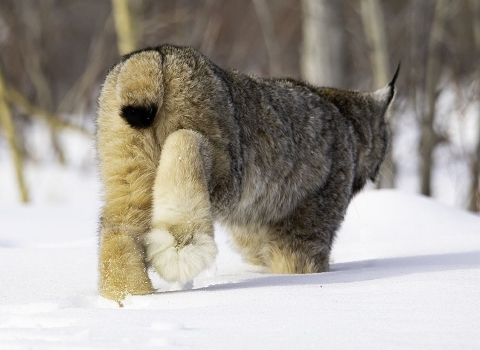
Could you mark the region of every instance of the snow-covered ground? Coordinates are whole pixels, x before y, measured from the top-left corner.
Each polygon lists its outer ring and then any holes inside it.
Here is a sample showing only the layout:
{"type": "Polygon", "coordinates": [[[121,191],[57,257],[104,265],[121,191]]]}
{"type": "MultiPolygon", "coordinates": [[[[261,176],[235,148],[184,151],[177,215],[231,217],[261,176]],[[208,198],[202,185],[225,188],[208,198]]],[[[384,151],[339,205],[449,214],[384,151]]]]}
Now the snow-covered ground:
{"type": "Polygon", "coordinates": [[[192,290],[176,291],[153,275],[158,294],[126,298],[124,308],[97,295],[97,246],[96,229],[98,204],[49,206],[39,205],[0,205],[0,349],[152,349],[156,348],[241,349],[480,349],[480,218],[457,209],[447,207],[426,198],[394,191],[381,190],[361,193],[351,204],[346,220],[336,242],[332,257],[331,272],[311,275],[273,275],[260,273],[256,268],[246,264],[229,248],[224,230],[217,227],[217,239],[220,251],[215,267],[195,279],[192,290]]]}
{"type": "MultiPolygon", "coordinates": [[[[129,297],[123,308],[97,295],[97,227],[100,187],[94,173],[93,141],[70,133],[61,134],[69,166],[59,167],[50,154],[51,146],[49,132],[40,125],[31,134],[27,146],[38,160],[38,164],[26,163],[26,172],[32,203],[26,206],[18,205],[18,192],[7,148],[0,137],[0,349],[152,349],[159,348],[236,349],[480,349],[480,217],[452,207],[465,205],[465,192],[468,187],[466,157],[456,157],[472,147],[460,145],[475,137],[464,138],[460,128],[448,128],[455,136],[450,146],[441,148],[436,152],[437,162],[433,183],[435,197],[448,206],[414,194],[418,187],[416,147],[418,140],[415,121],[406,119],[401,125],[394,149],[399,166],[398,186],[409,194],[398,191],[365,191],[354,199],[334,247],[330,272],[312,275],[268,275],[245,263],[230,249],[226,232],[217,226],[217,240],[220,252],[215,267],[197,277],[191,290],[176,291],[152,273],[158,293],[154,295],[129,297]]],[[[472,111],[466,119],[480,121],[472,111]]]]}

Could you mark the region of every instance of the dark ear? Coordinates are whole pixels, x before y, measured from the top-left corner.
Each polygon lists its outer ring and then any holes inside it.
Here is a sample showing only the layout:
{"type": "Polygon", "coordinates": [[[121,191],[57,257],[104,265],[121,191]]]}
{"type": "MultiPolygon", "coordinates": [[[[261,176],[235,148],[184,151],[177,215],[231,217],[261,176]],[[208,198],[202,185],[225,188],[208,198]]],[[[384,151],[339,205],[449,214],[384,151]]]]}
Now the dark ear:
{"type": "Polygon", "coordinates": [[[373,92],[372,96],[377,105],[382,108],[384,113],[392,101],[394,97],[395,93],[395,83],[399,74],[400,68],[400,64],[399,64],[393,77],[390,83],[384,87],[373,92]]]}
{"type": "Polygon", "coordinates": [[[390,104],[393,99],[395,92],[395,83],[399,74],[400,69],[401,65],[401,62],[399,62],[399,63],[396,70],[394,75],[391,81],[388,85],[389,88],[390,86],[390,95],[387,104],[390,104]]]}

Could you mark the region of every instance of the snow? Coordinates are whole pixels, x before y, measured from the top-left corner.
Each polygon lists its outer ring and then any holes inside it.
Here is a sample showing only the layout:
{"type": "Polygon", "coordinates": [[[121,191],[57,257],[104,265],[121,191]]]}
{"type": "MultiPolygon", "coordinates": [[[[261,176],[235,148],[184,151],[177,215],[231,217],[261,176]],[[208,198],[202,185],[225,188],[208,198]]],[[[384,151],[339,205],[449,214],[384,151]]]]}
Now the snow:
{"type": "Polygon", "coordinates": [[[158,348],[237,349],[480,349],[480,217],[452,207],[465,203],[466,175],[465,158],[456,159],[457,154],[468,154],[475,136],[463,137],[477,115],[478,106],[464,112],[464,117],[451,119],[452,146],[436,150],[437,166],[433,179],[435,197],[448,206],[414,194],[418,187],[416,146],[418,142],[415,120],[403,120],[398,126],[395,150],[399,166],[398,186],[409,194],[393,190],[365,191],[353,200],[334,246],[330,273],[309,275],[274,275],[261,273],[260,269],[245,263],[230,247],[225,229],[216,226],[216,236],[219,252],[215,266],[198,276],[189,290],[179,290],[178,286],[167,284],[152,272],[151,276],[158,291],[155,295],[128,297],[121,308],[114,302],[99,297],[97,291],[97,229],[100,185],[95,175],[93,141],[70,132],[62,133],[60,139],[64,147],[67,166],[59,166],[51,154],[49,131],[40,125],[34,131],[27,147],[35,152],[37,163],[28,162],[25,168],[32,204],[20,206],[12,163],[6,146],[0,137],[0,286],[0,349],[154,349],[158,348]]]}
{"type": "Polygon", "coordinates": [[[123,308],[97,295],[97,227],[99,203],[93,200],[59,206],[35,204],[27,206],[0,204],[0,349],[146,349],[165,348],[234,349],[480,349],[480,217],[435,202],[420,196],[388,190],[362,192],[351,204],[344,224],[334,247],[330,272],[310,275],[274,275],[261,273],[259,269],[243,262],[230,248],[225,230],[217,226],[216,238],[220,251],[215,267],[196,277],[191,290],[176,290],[151,273],[158,291],[155,295],[127,297],[123,308]]]}
{"type": "MultiPolygon", "coordinates": [[[[458,90],[452,87],[445,87],[439,97],[437,103],[437,113],[435,123],[435,130],[445,137],[448,141],[438,145],[433,153],[432,196],[438,201],[444,204],[463,208],[467,207],[470,199],[471,183],[471,158],[480,139],[480,120],[479,116],[480,108],[480,103],[473,98],[479,94],[475,91],[478,86],[474,84],[458,90]]],[[[420,140],[419,115],[405,106],[405,110],[393,110],[392,115],[395,126],[395,135],[393,149],[397,169],[396,178],[396,187],[410,193],[418,193],[420,188],[420,179],[419,172],[420,158],[418,152],[420,140]]]]}

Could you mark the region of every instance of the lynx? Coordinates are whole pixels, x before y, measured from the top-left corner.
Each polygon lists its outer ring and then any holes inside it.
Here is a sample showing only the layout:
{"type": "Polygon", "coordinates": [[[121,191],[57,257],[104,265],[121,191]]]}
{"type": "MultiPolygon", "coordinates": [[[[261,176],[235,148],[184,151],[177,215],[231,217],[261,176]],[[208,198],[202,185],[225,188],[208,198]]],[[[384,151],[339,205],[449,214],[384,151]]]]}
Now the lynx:
{"type": "Polygon", "coordinates": [[[217,252],[214,236],[214,220],[229,228],[233,244],[247,261],[265,268],[268,272],[281,274],[316,273],[328,270],[330,250],[351,198],[363,188],[368,179],[375,179],[389,146],[387,111],[393,98],[398,69],[391,83],[375,92],[361,92],[313,86],[293,79],[266,79],[222,69],[192,48],[164,45],[127,54],[107,75],[99,99],[96,140],[104,199],[100,222],[99,287],[101,296],[120,301],[127,295],[154,293],[147,271],[151,265],[165,281],[186,283],[214,262],[217,252]]]}

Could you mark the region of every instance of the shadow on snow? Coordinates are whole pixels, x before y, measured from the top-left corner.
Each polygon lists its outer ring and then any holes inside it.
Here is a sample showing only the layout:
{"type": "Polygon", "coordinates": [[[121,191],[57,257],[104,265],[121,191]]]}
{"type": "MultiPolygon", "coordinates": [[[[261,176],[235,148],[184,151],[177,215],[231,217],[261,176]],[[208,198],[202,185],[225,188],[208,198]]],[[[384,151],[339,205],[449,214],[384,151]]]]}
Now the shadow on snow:
{"type": "Polygon", "coordinates": [[[376,280],[409,275],[418,273],[480,268],[480,251],[473,251],[471,252],[456,253],[433,255],[380,259],[331,264],[330,271],[325,273],[312,274],[306,275],[267,275],[263,277],[254,278],[238,282],[212,285],[207,287],[196,289],[205,291],[237,289],[289,285],[321,285],[339,283],[348,283],[352,282],[376,280]]]}

